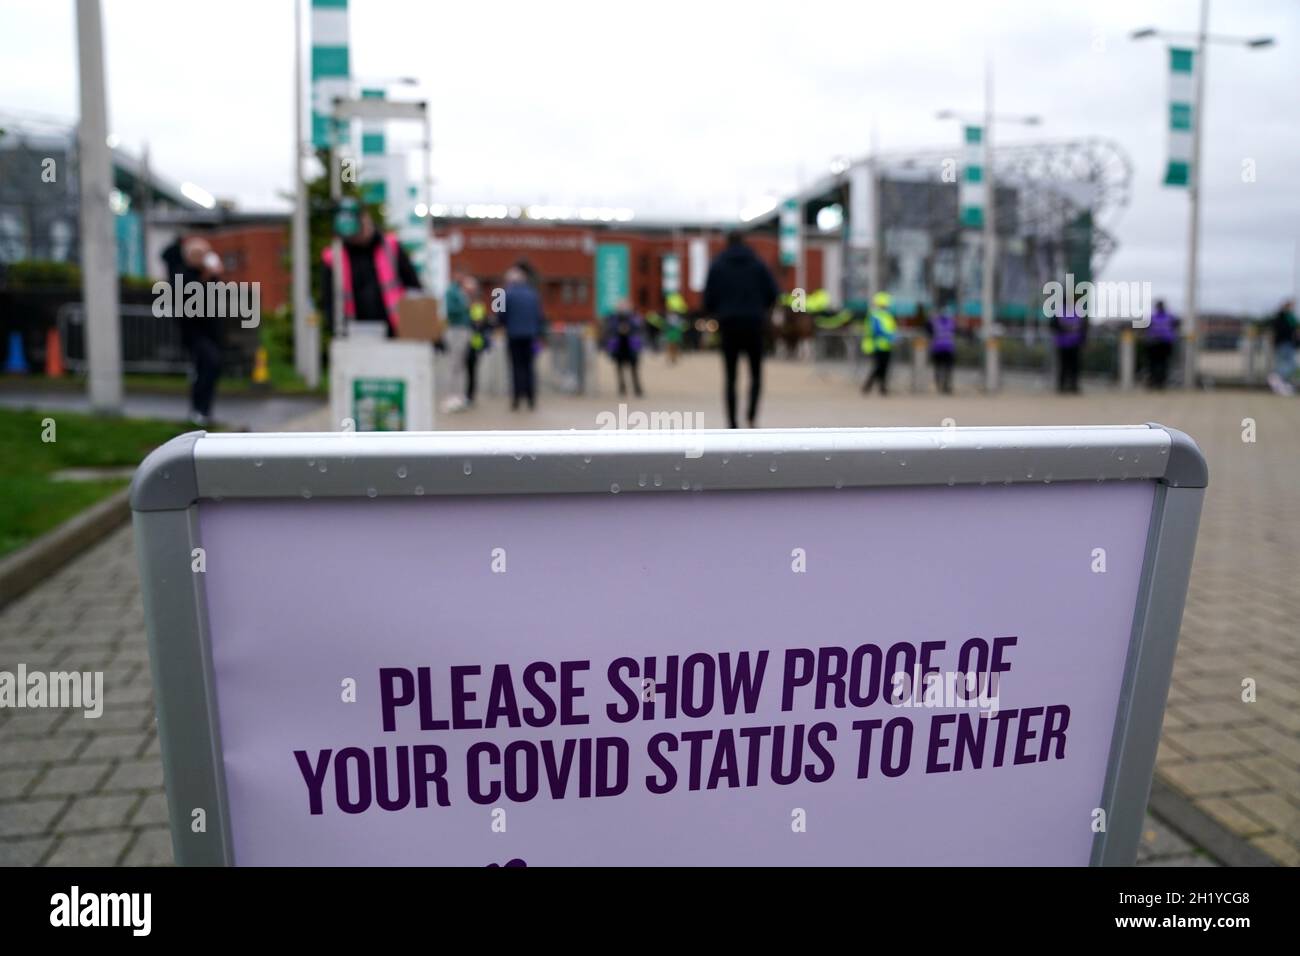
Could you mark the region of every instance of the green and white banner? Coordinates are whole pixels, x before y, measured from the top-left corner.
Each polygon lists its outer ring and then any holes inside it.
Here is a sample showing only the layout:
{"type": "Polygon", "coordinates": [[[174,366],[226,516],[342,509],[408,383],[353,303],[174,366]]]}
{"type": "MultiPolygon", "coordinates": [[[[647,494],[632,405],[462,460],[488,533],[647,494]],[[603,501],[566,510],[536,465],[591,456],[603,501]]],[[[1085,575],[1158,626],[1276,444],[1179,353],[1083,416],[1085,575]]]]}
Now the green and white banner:
{"type": "Polygon", "coordinates": [[[681,287],[680,274],[680,260],[678,255],[674,253],[668,253],[663,255],[661,262],[662,290],[665,296],[680,292],[681,287]]]}
{"type": "Polygon", "coordinates": [[[350,92],[350,66],[347,0],[311,0],[311,66],[312,144],[319,149],[327,149],[347,139],[347,126],[333,120],[333,103],[336,98],[346,98],[350,92]]]}
{"type": "Polygon", "coordinates": [[[959,217],[962,226],[975,229],[984,227],[984,209],[986,202],[986,180],[985,176],[986,156],[984,132],[981,126],[964,126],[964,139],[963,169],[959,185],[959,217]]]}
{"type": "Polygon", "coordinates": [[[595,274],[594,278],[596,318],[600,320],[617,309],[621,301],[630,298],[630,265],[629,246],[621,243],[598,243],[595,250],[594,262],[595,274]]]}
{"type": "MultiPolygon", "coordinates": [[[[408,199],[408,181],[405,156],[388,152],[385,128],[387,123],[382,119],[364,119],[360,123],[362,153],[360,183],[363,200],[368,204],[381,206],[390,225],[403,222],[407,214],[412,212],[414,202],[408,199]]],[[[361,98],[382,100],[387,97],[383,89],[372,89],[361,90],[361,98]]]]}
{"type": "Polygon", "coordinates": [[[801,245],[801,207],[798,199],[788,199],[782,205],[779,215],[779,252],[781,266],[792,266],[798,263],[801,245]]]}
{"type": "Polygon", "coordinates": [[[1168,128],[1169,134],[1168,160],[1164,180],[1164,185],[1177,186],[1187,186],[1190,181],[1192,154],[1193,126],[1196,107],[1196,87],[1194,79],[1195,51],[1191,49],[1170,47],[1169,106],[1168,128]]]}
{"type": "MultiPolygon", "coordinates": [[[[386,151],[385,128],[385,121],[381,119],[363,119],[361,122],[362,152],[363,157],[384,156],[386,151]]],[[[386,96],[384,89],[362,88],[361,95],[363,99],[371,99],[384,100],[386,96]]]]}

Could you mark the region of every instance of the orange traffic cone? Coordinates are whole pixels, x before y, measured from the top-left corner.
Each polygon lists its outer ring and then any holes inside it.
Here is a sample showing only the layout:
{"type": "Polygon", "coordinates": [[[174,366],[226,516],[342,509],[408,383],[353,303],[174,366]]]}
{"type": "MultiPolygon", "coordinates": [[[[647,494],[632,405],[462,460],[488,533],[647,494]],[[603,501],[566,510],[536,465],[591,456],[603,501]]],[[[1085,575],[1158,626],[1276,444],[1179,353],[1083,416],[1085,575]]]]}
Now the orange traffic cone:
{"type": "Polygon", "coordinates": [[[66,372],[62,354],[61,340],[57,327],[52,327],[47,331],[45,353],[45,373],[47,377],[55,378],[63,376],[66,372]]]}

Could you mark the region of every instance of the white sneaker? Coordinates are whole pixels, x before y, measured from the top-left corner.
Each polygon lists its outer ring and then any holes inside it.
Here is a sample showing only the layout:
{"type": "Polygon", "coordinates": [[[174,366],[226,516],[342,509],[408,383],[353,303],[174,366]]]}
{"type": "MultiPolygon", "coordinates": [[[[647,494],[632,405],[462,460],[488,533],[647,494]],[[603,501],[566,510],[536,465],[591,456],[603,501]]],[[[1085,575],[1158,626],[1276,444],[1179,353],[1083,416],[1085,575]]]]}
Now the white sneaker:
{"type": "Polygon", "coordinates": [[[1270,388],[1275,394],[1282,395],[1286,395],[1290,394],[1290,387],[1281,377],[1277,372],[1271,372],[1267,378],[1267,382],[1270,388]]]}

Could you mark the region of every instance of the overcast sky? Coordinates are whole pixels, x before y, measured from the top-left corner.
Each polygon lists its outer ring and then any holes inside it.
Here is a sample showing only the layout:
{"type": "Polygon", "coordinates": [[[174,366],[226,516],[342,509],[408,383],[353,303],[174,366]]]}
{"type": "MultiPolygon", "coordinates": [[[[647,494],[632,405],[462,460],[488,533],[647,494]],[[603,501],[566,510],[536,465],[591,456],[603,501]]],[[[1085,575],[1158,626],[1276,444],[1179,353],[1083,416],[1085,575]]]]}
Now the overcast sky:
{"type": "MultiPolygon", "coordinates": [[[[937,108],[981,109],[984,51],[994,59],[998,111],[1041,114],[1038,129],[998,128],[1000,142],[1103,136],[1118,140],[1135,164],[1133,200],[1115,224],[1121,247],[1103,278],[1152,281],[1157,295],[1181,302],[1188,206],[1185,191],[1160,187],[1166,151],[1166,57],[1161,40],[1129,41],[1126,33],[1140,26],[1195,30],[1199,0],[1000,0],[792,2],[519,3],[351,0],[352,75],[366,82],[413,75],[421,86],[392,94],[430,99],[434,109],[436,201],[627,206],[648,217],[734,217],[741,206],[819,176],[836,156],[865,154],[874,142],[883,150],[956,146],[959,128],[933,118],[937,108]]],[[[110,127],[130,151],[148,140],[154,165],[173,180],[190,180],[247,208],[283,208],[291,165],[293,7],[287,0],[104,0],[110,127]]],[[[1279,45],[1265,51],[1214,45],[1209,55],[1201,287],[1204,308],[1268,309],[1295,286],[1300,240],[1300,3],[1295,0],[1215,0],[1210,32],[1275,36],[1279,45]],[[1243,182],[1242,163],[1255,163],[1256,182],[1243,182]]],[[[0,112],[41,114],[71,120],[78,108],[73,0],[5,0],[0,7],[0,112]]]]}

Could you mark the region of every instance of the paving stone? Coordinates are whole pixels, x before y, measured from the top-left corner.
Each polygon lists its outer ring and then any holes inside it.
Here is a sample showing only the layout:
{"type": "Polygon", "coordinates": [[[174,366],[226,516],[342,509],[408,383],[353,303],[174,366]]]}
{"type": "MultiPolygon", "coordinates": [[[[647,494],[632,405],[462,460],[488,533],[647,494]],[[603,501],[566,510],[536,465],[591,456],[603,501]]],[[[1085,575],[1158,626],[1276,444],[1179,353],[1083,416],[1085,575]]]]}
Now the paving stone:
{"type": "Polygon", "coordinates": [[[60,831],[71,833],[82,831],[125,827],[140,798],[135,794],[97,795],[77,797],[69,807],[60,824],[60,831]]]}
{"type": "Polygon", "coordinates": [[[31,791],[32,796],[76,796],[93,792],[96,787],[109,773],[110,765],[106,763],[77,763],[69,765],[50,767],[31,791]]]}
{"type": "Polygon", "coordinates": [[[1294,839],[1300,837],[1300,809],[1278,793],[1266,792],[1265,793],[1243,794],[1233,798],[1236,802],[1257,819],[1262,821],[1283,835],[1288,835],[1294,839]]]}
{"type": "Polygon", "coordinates": [[[31,737],[10,734],[9,725],[5,726],[7,738],[3,743],[3,749],[0,753],[0,760],[6,766],[14,767],[30,764],[40,764],[71,759],[86,739],[83,735],[70,735],[31,737]]]}
{"type": "Polygon", "coordinates": [[[1250,842],[1256,847],[1284,866],[1300,866],[1300,845],[1275,834],[1267,836],[1253,838],[1250,842]]]}
{"type": "Polygon", "coordinates": [[[40,773],[40,768],[36,767],[29,768],[18,768],[0,769],[0,800],[14,799],[20,796],[40,773]]]}
{"type": "Polygon", "coordinates": [[[102,787],[106,791],[161,789],[163,785],[163,777],[161,763],[157,760],[139,760],[120,762],[102,787]]]}
{"type": "Polygon", "coordinates": [[[10,711],[10,732],[19,735],[43,736],[55,733],[66,720],[75,715],[80,717],[81,711],[69,709],[24,709],[10,711]]]}
{"type": "Polygon", "coordinates": [[[1256,752],[1257,748],[1251,741],[1244,739],[1242,735],[1219,729],[1198,729],[1200,730],[1171,731],[1164,734],[1162,744],[1169,743],[1185,756],[1206,757],[1248,755],[1256,752]]]}
{"type": "Polygon", "coordinates": [[[173,864],[173,849],[170,831],[166,828],[151,827],[138,832],[124,860],[125,865],[138,866],[168,866],[173,864]]]}
{"type": "Polygon", "coordinates": [[[12,840],[0,839],[0,867],[34,866],[40,862],[54,842],[54,837],[35,837],[12,840]]]}
{"type": "Polygon", "coordinates": [[[1268,787],[1277,792],[1294,795],[1300,794],[1300,772],[1294,766],[1286,764],[1270,756],[1234,758],[1233,763],[1248,773],[1265,782],[1268,787]]]}
{"type": "Polygon", "coordinates": [[[131,824],[138,827],[154,825],[167,825],[169,821],[169,813],[165,794],[161,792],[146,795],[136,810],[131,820],[131,824]]]}
{"type": "Polygon", "coordinates": [[[143,740],[141,733],[114,733],[96,735],[78,756],[79,760],[96,760],[134,757],[142,744],[143,740]]]}
{"type": "Polygon", "coordinates": [[[153,723],[154,713],[151,707],[120,707],[106,708],[101,717],[93,720],[87,726],[94,732],[101,733],[119,731],[127,731],[136,732],[148,727],[153,723]]]}
{"type": "Polygon", "coordinates": [[[1216,867],[1220,865],[1212,859],[1202,854],[1190,853],[1171,857],[1155,857],[1144,865],[1159,867],[1178,867],[1182,866],[1195,867],[1216,867]]]}
{"type": "Polygon", "coordinates": [[[147,683],[142,685],[130,686],[116,686],[105,690],[106,701],[105,710],[137,704],[146,705],[152,705],[152,685],[147,683]]]}
{"type": "Polygon", "coordinates": [[[113,866],[118,864],[134,834],[126,830],[117,830],[103,833],[70,835],[63,837],[45,865],[82,867],[99,866],[113,866]]]}
{"type": "Polygon", "coordinates": [[[63,799],[53,798],[27,798],[16,801],[0,803],[0,837],[23,837],[40,835],[47,831],[62,811],[67,801],[63,799]]]}
{"type": "Polygon", "coordinates": [[[1270,826],[1248,812],[1236,798],[1204,798],[1195,801],[1195,806],[1225,826],[1235,834],[1246,837],[1252,837],[1270,832],[1270,826]]]}
{"type": "Polygon", "coordinates": [[[1246,773],[1226,760],[1206,760],[1177,763],[1161,766],[1160,775],[1189,796],[1224,796],[1261,790],[1265,785],[1261,780],[1246,773]]]}

